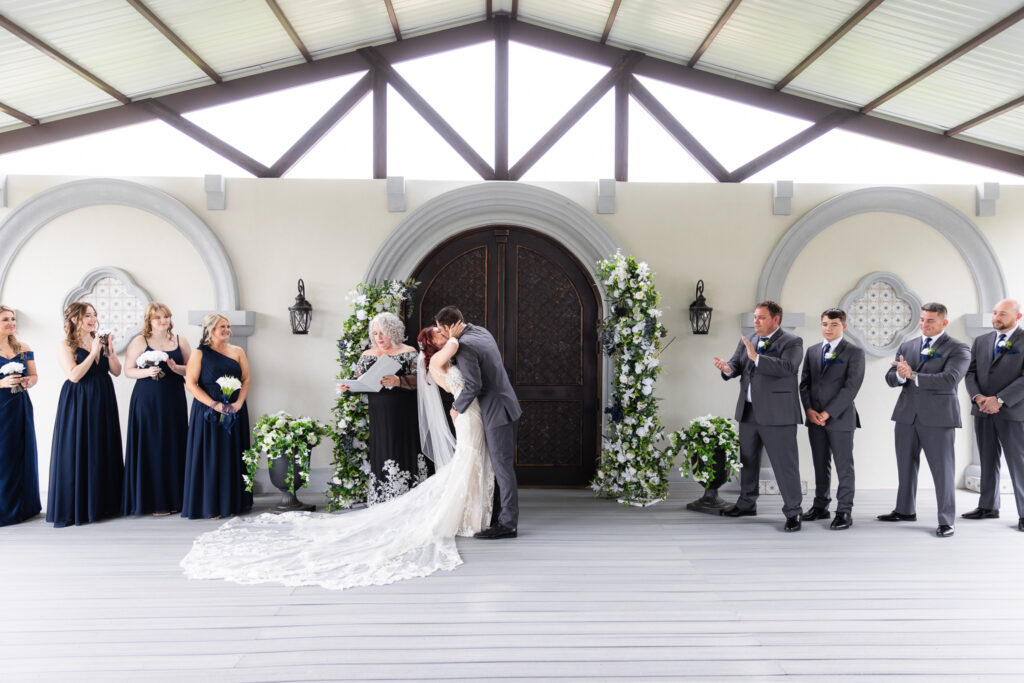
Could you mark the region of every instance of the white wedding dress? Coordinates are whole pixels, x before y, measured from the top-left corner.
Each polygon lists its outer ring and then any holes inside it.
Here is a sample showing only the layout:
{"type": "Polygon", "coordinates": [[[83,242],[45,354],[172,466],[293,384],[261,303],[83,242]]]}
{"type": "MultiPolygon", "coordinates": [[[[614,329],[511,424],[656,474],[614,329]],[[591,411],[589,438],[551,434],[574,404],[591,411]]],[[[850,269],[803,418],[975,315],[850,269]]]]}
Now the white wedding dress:
{"type": "MultiPolygon", "coordinates": [[[[359,586],[388,584],[400,580],[425,576],[439,570],[451,570],[463,562],[456,548],[455,535],[469,536],[489,526],[494,486],[494,479],[485,440],[479,404],[476,400],[455,420],[456,444],[451,462],[409,492],[387,502],[361,510],[331,514],[301,513],[263,514],[253,518],[234,518],[215,530],[199,537],[181,564],[190,579],[224,579],[245,584],[277,582],[290,586],[316,585],[337,590],[359,586]]],[[[445,379],[456,397],[464,385],[461,373],[452,365],[445,379]]]]}

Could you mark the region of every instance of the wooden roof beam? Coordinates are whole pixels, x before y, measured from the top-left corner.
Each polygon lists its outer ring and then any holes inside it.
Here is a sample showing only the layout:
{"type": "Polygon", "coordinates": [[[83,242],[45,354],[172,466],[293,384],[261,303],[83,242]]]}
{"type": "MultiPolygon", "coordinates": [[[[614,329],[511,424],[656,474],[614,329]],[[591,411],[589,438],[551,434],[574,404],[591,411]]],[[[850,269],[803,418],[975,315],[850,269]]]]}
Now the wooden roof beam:
{"type": "Polygon", "coordinates": [[[80,77],[109,95],[123,104],[129,104],[132,100],[102,80],[57,50],[2,15],[0,15],[0,26],[64,66],[80,77]]]}
{"type": "Polygon", "coordinates": [[[944,132],[945,136],[954,136],[959,134],[966,130],[998,116],[1011,110],[1024,105],[1024,96],[1021,96],[956,126],[944,132]]]}
{"type": "Polygon", "coordinates": [[[614,0],[613,4],[610,10],[601,38],[599,42],[605,44],[607,41],[621,3],[621,0],[614,0]]]}
{"type": "Polygon", "coordinates": [[[900,94],[925,78],[956,60],[991,38],[1024,19],[1024,7],[1017,10],[948,53],[937,59],[899,84],[860,109],[860,113],[867,113],[900,94]]]}
{"type": "Polygon", "coordinates": [[[0,111],[31,126],[38,126],[40,121],[10,106],[0,102],[0,111]]]}
{"type": "Polygon", "coordinates": [[[384,2],[388,15],[396,40],[401,41],[402,37],[397,18],[392,2],[392,0],[384,0],[384,2]]]}
{"type": "Polygon", "coordinates": [[[729,4],[709,32],[701,44],[687,63],[687,67],[694,67],[731,17],[742,1],[743,0],[731,0],[729,4]]]}
{"type": "Polygon", "coordinates": [[[821,120],[736,169],[730,175],[730,182],[741,182],[752,176],[844,123],[849,119],[858,115],[857,111],[838,109],[821,120]]]}
{"type": "Polygon", "coordinates": [[[163,35],[215,83],[223,82],[222,77],[217,73],[150,9],[140,0],[126,0],[129,4],[163,35]]]}
{"type": "Polygon", "coordinates": [[[291,23],[286,16],[276,0],[266,0],[268,5],[283,28],[306,62],[312,62],[313,58],[291,23]]]}
{"type": "Polygon", "coordinates": [[[773,86],[776,91],[781,90],[800,74],[881,4],[885,0],[869,0],[831,35],[817,47],[791,71],[782,79],[773,86]]]}

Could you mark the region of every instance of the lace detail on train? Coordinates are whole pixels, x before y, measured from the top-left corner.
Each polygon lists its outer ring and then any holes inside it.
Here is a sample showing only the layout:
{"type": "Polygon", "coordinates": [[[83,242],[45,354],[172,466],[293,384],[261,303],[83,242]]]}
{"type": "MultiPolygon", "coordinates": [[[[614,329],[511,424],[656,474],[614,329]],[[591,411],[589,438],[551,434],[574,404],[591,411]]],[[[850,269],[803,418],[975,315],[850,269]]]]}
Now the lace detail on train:
{"type": "MultiPolygon", "coordinates": [[[[487,527],[490,520],[494,483],[478,402],[474,401],[456,421],[456,451],[450,464],[404,495],[366,509],[329,514],[306,513],[264,514],[254,517],[232,519],[214,531],[201,535],[181,563],[187,576],[196,579],[224,579],[245,584],[277,582],[290,586],[317,585],[330,589],[344,589],[358,586],[387,584],[400,580],[425,576],[439,570],[450,570],[462,563],[455,542],[455,535],[469,536],[487,527]]],[[[464,385],[461,374],[448,374],[449,387],[461,391],[464,385]]]]}

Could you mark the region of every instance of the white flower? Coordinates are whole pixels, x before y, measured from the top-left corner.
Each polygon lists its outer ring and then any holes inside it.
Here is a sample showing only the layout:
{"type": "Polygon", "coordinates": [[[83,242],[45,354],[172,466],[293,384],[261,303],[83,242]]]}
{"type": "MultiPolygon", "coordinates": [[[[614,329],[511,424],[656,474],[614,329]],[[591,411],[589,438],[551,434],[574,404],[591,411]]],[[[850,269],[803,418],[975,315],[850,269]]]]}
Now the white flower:
{"type": "Polygon", "coordinates": [[[362,309],[360,309],[356,311],[356,318],[361,321],[366,319],[367,315],[366,311],[362,309]]]}
{"type": "Polygon", "coordinates": [[[235,377],[226,375],[217,379],[216,382],[221,388],[223,392],[229,394],[240,389],[242,385],[241,381],[235,377]]]}
{"type": "Polygon", "coordinates": [[[12,361],[4,364],[0,369],[0,374],[6,375],[15,374],[24,374],[25,370],[25,365],[20,362],[12,361]]]}
{"type": "Polygon", "coordinates": [[[157,350],[150,350],[139,355],[136,362],[137,368],[144,368],[157,365],[162,362],[166,362],[169,358],[167,353],[157,350]]]}

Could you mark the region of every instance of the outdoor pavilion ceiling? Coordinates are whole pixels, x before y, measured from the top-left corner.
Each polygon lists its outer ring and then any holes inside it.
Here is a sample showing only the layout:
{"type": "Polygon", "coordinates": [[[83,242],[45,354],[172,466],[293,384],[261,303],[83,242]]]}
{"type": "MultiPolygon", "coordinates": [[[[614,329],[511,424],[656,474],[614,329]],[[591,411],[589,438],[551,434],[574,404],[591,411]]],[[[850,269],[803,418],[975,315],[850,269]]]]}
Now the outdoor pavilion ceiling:
{"type": "Polygon", "coordinates": [[[517,180],[609,91],[615,95],[615,178],[628,180],[628,99],[636,100],[714,179],[738,183],[833,129],[843,129],[1024,176],[1024,3],[1014,0],[206,0],[0,0],[0,154],[154,119],[163,120],[258,177],[281,177],[367,95],[373,102],[373,176],[387,176],[387,94],[389,84],[484,179],[517,180]],[[365,74],[270,167],[189,121],[184,115],[206,107],[349,74],[365,74]],[[510,40],[604,65],[609,71],[519,159],[508,158],[508,45],[510,40]],[[494,44],[494,164],[487,162],[392,66],[398,62],[484,42],[494,44]],[[670,112],[636,77],[647,77],[809,121],[807,129],[737,168],[728,170],[687,130],[685,112],[670,112]]]}

